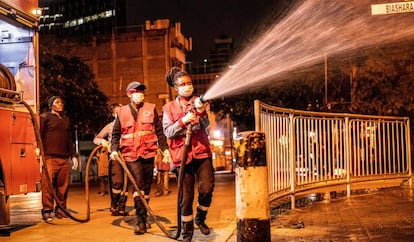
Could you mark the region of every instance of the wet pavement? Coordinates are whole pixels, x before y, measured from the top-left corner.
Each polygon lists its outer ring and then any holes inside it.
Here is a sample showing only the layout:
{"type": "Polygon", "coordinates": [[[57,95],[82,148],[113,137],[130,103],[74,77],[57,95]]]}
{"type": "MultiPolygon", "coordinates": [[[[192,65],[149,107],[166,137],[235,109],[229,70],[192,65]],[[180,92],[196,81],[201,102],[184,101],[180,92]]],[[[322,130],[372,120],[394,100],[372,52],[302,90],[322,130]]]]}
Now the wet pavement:
{"type": "Polygon", "coordinates": [[[271,226],[272,241],[414,241],[414,190],[400,187],[366,190],[352,194],[350,198],[346,198],[345,194],[338,196],[334,199],[327,201],[321,201],[288,211],[275,217],[272,221],[271,226]],[[296,228],[298,221],[304,222],[304,228],[296,228]]]}
{"type": "MultiPolygon", "coordinates": [[[[414,189],[409,189],[406,184],[400,186],[394,186],[390,188],[376,188],[355,190],[350,198],[346,198],[345,193],[340,190],[328,199],[326,193],[312,194],[299,200],[294,210],[290,210],[288,204],[281,204],[272,207],[271,234],[272,241],[414,241],[414,189]]],[[[109,196],[100,197],[97,193],[97,184],[92,182],[90,189],[91,218],[89,222],[83,223],[75,222],[69,219],[54,219],[52,224],[42,222],[40,214],[40,193],[31,193],[25,196],[13,196],[11,204],[11,226],[0,226],[1,241],[140,241],[174,241],[166,236],[151,219],[152,227],[145,235],[133,235],[133,227],[136,222],[132,206],[132,200],[130,196],[127,203],[131,216],[124,217],[114,217],[109,215],[109,196]]],[[[233,242],[237,241],[237,235],[235,205],[235,187],[234,174],[217,174],[215,191],[212,206],[207,217],[207,223],[212,229],[212,233],[207,236],[203,235],[196,229],[193,241],[223,241],[233,242]]],[[[173,191],[169,196],[157,197],[151,196],[150,206],[157,217],[167,229],[174,231],[176,227],[176,186],[175,179],[171,179],[171,187],[173,191]]],[[[78,183],[71,185],[68,202],[68,206],[73,214],[79,218],[85,218],[86,205],[83,185],[78,183]]]]}

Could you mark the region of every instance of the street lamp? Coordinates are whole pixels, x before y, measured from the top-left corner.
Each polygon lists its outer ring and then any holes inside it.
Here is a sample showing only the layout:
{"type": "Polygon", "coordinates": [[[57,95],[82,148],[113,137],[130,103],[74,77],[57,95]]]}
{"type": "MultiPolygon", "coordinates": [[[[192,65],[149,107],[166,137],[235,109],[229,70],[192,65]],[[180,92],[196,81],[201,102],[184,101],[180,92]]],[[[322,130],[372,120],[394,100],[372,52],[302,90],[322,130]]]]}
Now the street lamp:
{"type": "Polygon", "coordinates": [[[204,70],[204,75],[206,72],[206,65],[208,61],[209,60],[205,59],[203,60],[204,70]]]}

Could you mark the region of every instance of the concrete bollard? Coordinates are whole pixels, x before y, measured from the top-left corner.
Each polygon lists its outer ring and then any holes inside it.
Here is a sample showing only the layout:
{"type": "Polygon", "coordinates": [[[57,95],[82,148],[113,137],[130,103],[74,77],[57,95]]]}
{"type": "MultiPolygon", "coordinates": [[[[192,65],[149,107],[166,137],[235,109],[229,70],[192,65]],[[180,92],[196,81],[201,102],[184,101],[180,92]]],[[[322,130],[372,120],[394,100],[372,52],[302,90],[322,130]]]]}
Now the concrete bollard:
{"type": "Polygon", "coordinates": [[[239,133],[244,135],[238,139],[239,144],[237,148],[236,177],[236,206],[237,228],[237,242],[255,242],[257,241],[266,242],[271,242],[270,229],[270,210],[268,194],[268,181],[266,159],[266,155],[265,138],[264,133],[249,131],[251,132],[239,133]]]}

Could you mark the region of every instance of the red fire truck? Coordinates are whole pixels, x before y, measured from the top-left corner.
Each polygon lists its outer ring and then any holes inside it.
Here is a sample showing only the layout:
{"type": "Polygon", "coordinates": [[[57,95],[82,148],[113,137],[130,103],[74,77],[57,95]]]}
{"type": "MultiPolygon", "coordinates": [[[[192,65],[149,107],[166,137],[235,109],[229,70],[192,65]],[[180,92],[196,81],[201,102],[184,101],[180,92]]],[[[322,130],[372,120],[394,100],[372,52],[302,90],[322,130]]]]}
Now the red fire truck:
{"type": "Polygon", "coordinates": [[[0,0],[0,225],[6,225],[10,223],[10,206],[9,199],[11,195],[22,194],[38,191],[40,180],[40,173],[39,154],[32,120],[38,120],[39,106],[39,78],[38,45],[38,0],[0,0]]]}

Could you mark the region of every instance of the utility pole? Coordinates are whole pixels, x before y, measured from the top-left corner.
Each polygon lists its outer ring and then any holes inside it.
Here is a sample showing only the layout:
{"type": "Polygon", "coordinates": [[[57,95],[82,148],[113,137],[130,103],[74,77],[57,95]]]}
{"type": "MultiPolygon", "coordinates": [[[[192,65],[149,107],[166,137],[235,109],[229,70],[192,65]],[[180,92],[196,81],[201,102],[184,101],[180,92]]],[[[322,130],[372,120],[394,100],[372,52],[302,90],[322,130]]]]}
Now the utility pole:
{"type": "Polygon", "coordinates": [[[327,59],[327,55],[326,52],[324,56],[325,66],[325,88],[324,103],[324,107],[327,108],[328,104],[328,68],[327,59]]]}

